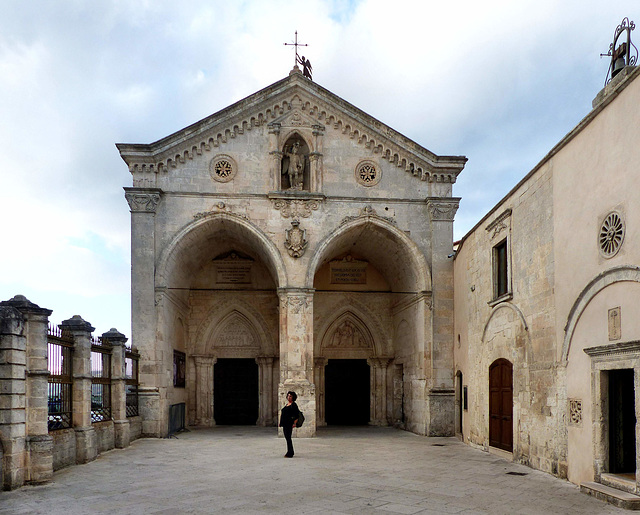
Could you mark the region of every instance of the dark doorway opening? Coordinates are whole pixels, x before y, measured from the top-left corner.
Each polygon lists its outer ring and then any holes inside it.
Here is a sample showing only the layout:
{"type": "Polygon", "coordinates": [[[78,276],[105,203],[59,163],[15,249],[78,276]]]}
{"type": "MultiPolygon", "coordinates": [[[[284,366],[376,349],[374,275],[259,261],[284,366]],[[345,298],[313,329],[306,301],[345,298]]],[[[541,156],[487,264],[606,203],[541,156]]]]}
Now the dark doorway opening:
{"type": "Polygon", "coordinates": [[[610,472],[620,474],[636,472],[636,440],[635,429],[636,425],[635,404],[634,369],[609,370],[609,452],[610,472]]]}
{"type": "Polygon", "coordinates": [[[259,378],[258,366],[254,359],[218,359],[214,367],[214,418],[217,425],[256,425],[259,413],[259,388],[258,384],[259,378]]]}
{"type": "Polygon", "coordinates": [[[490,446],[511,452],[513,447],[513,422],[512,418],[513,408],[513,370],[512,365],[507,359],[498,359],[490,366],[489,373],[490,396],[489,405],[490,416],[489,439],[490,446]]]}
{"type": "Polygon", "coordinates": [[[367,425],[370,419],[370,368],[366,359],[329,359],[325,371],[325,405],[326,421],[328,425],[367,425]]]}

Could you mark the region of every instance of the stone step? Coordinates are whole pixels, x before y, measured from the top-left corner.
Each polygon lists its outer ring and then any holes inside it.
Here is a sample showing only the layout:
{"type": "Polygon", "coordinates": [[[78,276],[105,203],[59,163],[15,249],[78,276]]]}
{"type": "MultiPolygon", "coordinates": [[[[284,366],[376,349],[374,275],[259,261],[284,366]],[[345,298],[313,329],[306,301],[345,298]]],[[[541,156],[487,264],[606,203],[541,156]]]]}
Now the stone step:
{"type": "Polygon", "coordinates": [[[580,489],[582,492],[614,505],[620,508],[632,510],[640,510],[640,496],[616,489],[599,483],[591,482],[585,482],[580,485],[580,489]]]}

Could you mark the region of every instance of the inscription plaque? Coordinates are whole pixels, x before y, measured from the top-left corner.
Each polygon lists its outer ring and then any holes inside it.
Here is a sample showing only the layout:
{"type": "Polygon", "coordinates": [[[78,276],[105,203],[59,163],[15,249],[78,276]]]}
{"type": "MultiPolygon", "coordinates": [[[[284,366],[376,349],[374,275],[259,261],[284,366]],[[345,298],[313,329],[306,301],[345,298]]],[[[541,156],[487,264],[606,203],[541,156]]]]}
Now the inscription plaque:
{"type": "Polygon", "coordinates": [[[216,283],[221,284],[251,284],[251,269],[253,260],[244,258],[239,256],[235,253],[231,253],[221,259],[216,259],[214,263],[216,271],[216,283]]]}
{"type": "Polygon", "coordinates": [[[609,340],[612,341],[617,340],[621,338],[621,307],[616,307],[608,310],[608,332],[609,340]]]}
{"type": "Polygon", "coordinates": [[[355,260],[350,255],[341,260],[330,261],[330,284],[366,284],[367,280],[366,271],[368,263],[365,261],[355,260]]]}

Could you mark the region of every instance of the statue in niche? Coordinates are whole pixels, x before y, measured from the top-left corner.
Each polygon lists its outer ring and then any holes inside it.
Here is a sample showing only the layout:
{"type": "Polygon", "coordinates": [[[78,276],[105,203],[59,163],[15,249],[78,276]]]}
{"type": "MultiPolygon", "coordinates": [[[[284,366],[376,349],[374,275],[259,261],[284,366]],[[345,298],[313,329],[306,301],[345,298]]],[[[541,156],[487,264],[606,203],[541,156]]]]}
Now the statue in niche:
{"type": "Polygon", "coordinates": [[[301,190],[305,189],[305,178],[308,177],[308,154],[304,152],[307,150],[306,145],[298,139],[289,140],[284,148],[282,164],[282,189],[297,190],[301,190]]]}

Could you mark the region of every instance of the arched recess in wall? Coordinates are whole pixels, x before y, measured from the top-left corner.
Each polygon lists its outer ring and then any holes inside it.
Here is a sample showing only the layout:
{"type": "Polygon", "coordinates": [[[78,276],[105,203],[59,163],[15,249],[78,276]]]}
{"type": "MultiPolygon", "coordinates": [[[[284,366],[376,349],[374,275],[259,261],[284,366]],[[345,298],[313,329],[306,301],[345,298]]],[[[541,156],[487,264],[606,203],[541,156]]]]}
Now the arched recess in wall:
{"type": "MultiPolygon", "coordinates": [[[[513,336],[516,346],[518,343],[518,338],[524,338],[525,349],[526,353],[524,358],[527,363],[531,363],[534,358],[533,353],[533,349],[527,323],[521,310],[515,305],[509,302],[503,302],[494,306],[484,326],[482,337],[483,347],[487,342],[487,335],[489,328],[492,323],[500,314],[504,310],[511,311],[519,322],[522,330],[513,336]]],[[[513,355],[512,359],[516,357],[513,355]]]]}
{"type": "Polygon", "coordinates": [[[248,220],[239,215],[224,211],[208,213],[189,223],[179,230],[163,250],[157,262],[155,278],[156,288],[189,287],[189,282],[204,261],[215,256],[204,255],[210,250],[203,243],[216,240],[233,242],[235,250],[244,250],[258,257],[265,265],[272,277],[277,288],[287,286],[286,268],[279,250],[263,231],[248,220]]]}
{"type": "Polygon", "coordinates": [[[308,289],[313,287],[314,277],[319,268],[337,255],[353,252],[366,257],[372,265],[384,275],[394,292],[431,292],[431,283],[430,270],[424,256],[415,243],[402,231],[386,220],[375,215],[363,215],[347,221],[328,235],[318,247],[309,265],[305,282],[308,289]]]}
{"type": "Polygon", "coordinates": [[[359,324],[365,327],[370,339],[373,350],[377,356],[384,353],[383,349],[388,339],[388,335],[374,314],[364,305],[355,298],[349,297],[339,301],[335,306],[333,310],[325,319],[323,323],[314,334],[315,338],[314,345],[314,355],[318,356],[322,355],[322,348],[324,340],[337,320],[342,318],[346,314],[350,314],[359,321],[359,324]]]}
{"type": "Polygon", "coordinates": [[[338,316],[333,318],[333,320],[322,334],[320,348],[320,352],[316,355],[322,355],[326,357],[338,358],[347,357],[344,353],[348,353],[348,357],[354,357],[366,359],[370,357],[376,357],[380,355],[380,350],[379,345],[376,345],[375,340],[370,330],[360,317],[355,314],[352,310],[346,310],[338,316]]]}
{"type": "Polygon", "coordinates": [[[594,297],[605,288],[615,283],[626,281],[640,282],[640,267],[627,265],[623,265],[606,270],[591,280],[578,296],[569,313],[565,327],[565,336],[563,341],[562,356],[562,364],[567,363],[571,343],[575,329],[583,312],[594,297]]]}
{"type": "Polygon", "coordinates": [[[214,307],[199,326],[195,337],[196,347],[192,353],[206,355],[216,353],[213,347],[221,333],[233,323],[246,328],[248,334],[252,335],[258,345],[253,347],[257,353],[267,356],[277,356],[278,343],[274,339],[273,331],[270,331],[263,317],[249,305],[236,300],[231,303],[214,307]]]}

